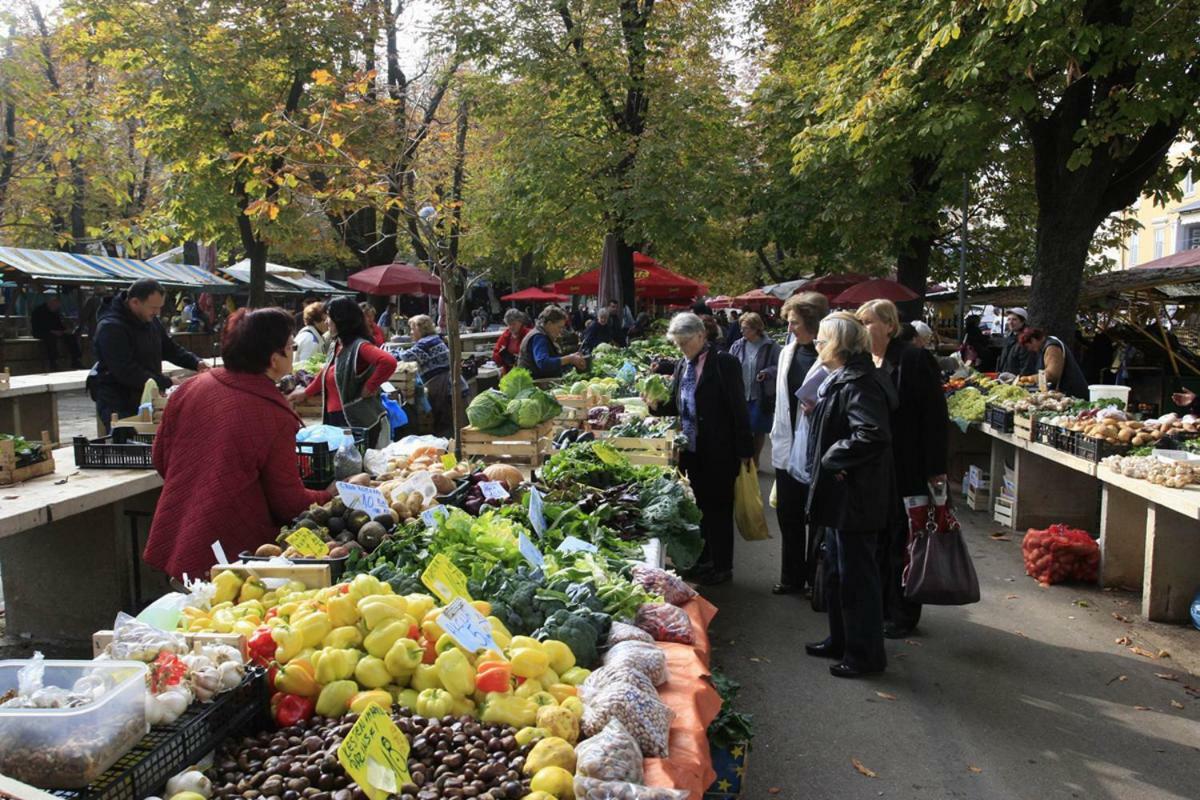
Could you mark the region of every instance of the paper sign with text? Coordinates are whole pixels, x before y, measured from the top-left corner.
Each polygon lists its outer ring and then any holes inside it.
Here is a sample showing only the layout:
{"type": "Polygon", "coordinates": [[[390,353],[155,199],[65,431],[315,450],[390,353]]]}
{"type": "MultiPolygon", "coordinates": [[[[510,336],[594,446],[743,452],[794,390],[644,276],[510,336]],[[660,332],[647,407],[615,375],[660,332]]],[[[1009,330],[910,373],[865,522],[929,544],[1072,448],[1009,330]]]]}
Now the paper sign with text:
{"type": "Polygon", "coordinates": [[[432,527],[436,526],[440,518],[447,516],[449,513],[444,505],[437,505],[425,510],[420,517],[423,524],[427,527],[432,527]]]}
{"type": "Polygon", "coordinates": [[[528,514],[531,525],[540,538],[545,535],[546,527],[544,515],[542,496],[536,487],[531,486],[529,492],[529,499],[528,514]]]}
{"type": "Polygon", "coordinates": [[[471,598],[468,591],[467,579],[464,573],[460,570],[443,554],[439,553],[433,557],[421,577],[422,582],[445,603],[451,603],[455,598],[460,598],[470,602],[471,598]]]}
{"type": "Polygon", "coordinates": [[[556,551],[566,554],[577,552],[597,553],[598,549],[596,545],[587,542],[573,536],[567,536],[558,547],[556,551]]]}
{"type": "Polygon", "coordinates": [[[403,785],[412,782],[407,767],[410,744],[387,713],[377,704],[371,703],[364,711],[337,749],[338,760],[350,775],[372,800],[383,800],[390,795],[398,795],[403,785]]]}
{"type": "Polygon", "coordinates": [[[533,566],[538,569],[544,569],[544,558],[542,554],[524,533],[519,533],[518,538],[519,550],[523,557],[533,566]]]}
{"type": "Polygon", "coordinates": [[[501,650],[494,639],[491,626],[479,611],[461,598],[457,598],[442,611],[438,618],[438,625],[462,647],[471,652],[486,649],[501,650]]]}
{"type": "Polygon", "coordinates": [[[285,538],[286,542],[300,552],[301,556],[320,558],[328,557],[329,549],[328,544],[317,535],[307,528],[302,527],[285,538]]]}
{"type": "Polygon", "coordinates": [[[484,481],[479,484],[483,496],[485,500],[497,500],[501,501],[509,499],[510,495],[506,489],[506,484],[500,481],[484,481]]]}
{"type": "Polygon", "coordinates": [[[386,498],[378,488],[359,486],[344,482],[338,482],[336,486],[339,496],[348,508],[365,511],[372,517],[387,513],[390,511],[386,498]]]}

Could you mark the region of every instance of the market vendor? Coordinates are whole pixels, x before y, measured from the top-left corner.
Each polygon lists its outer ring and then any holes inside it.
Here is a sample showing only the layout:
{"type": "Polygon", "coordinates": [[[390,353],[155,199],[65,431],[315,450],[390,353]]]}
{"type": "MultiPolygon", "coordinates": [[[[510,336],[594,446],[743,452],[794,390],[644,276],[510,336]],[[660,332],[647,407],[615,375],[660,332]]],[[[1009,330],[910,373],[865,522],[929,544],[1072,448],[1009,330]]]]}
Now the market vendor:
{"type": "Polygon", "coordinates": [[[215,560],[211,544],[218,540],[230,561],[240,553],[273,541],[280,527],[312,504],[329,502],[331,493],[306,489],[301,482],[296,459],[296,432],[303,424],[274,384],[292,371],[292,315],[280,308],[253,310],[238,309],[227,321],[222,337],[223,368],[213,369],[177,389],[168,405],[154,442],[153,461],[164,482],[143,556],[145,561],[175,578],[205,576],[215,560]]]}
{"type": "Polygon", "coordinates": [[[202,372],[209,368],[198,357],[173,341],[158,318],[165,302],[165,289],[157,280],[146,278],[135,281],[128,290],[120,292],[101,310],[93,347],[97,360],[87,379],[87,387],[106,430],[110,430],[112,414],[122,418],[134,416],[138,410],[146,381],[153,380],[163,392],[173,384],[172,379],[162,374],[162,363],[164,359],[182,368],[202,372]]]}
{"type": "Polygon", "coordinates": [[[431,316],[421,314],[409,319],[410,334],[414,344],[396,354],[397,361],[417,363],[419,377],[423,383],[432,411],[434,436],[453,438],[457,429],[466,426],[466,396],[469,390],[467,382],[460,375],[459,390],[463,401],[460,405],[459,418],[456,424],[453,412],[451,385],[451,353],[446,344],[438,334],[431,316]]]}
{"type": "Polygon", "coordinates": [[[705,544],[700,560],[692,575],[702,585],[717,585],[731,580],[733,564],[733,520],[734,486],[741,463],[753,466],[753,448],[741,366],[736,358],[713,347],[709,342],[704,322],[692,312],[682,312],[672,318],[666,334],[684,355],[676,364],[670,396],[663,403],[646,400],[653,415],[680,416],[682,431],[687,440],[680,458],[680,467],[689,480],[702,514],[701,531],[705,544]]]}
{"type": "Polygon", "coordinates": [[[502,375],[507,373],[516,365],[524,339],[533,329],[528,323],[528,317],[522,312],[516,309],[509,309],[504,315],[505,330],[500,334],[494,347],[492,355],[492,360],[500,369],[502,375]]]}
{"type": "Polygon", "coordinates": [[[331,334],[335,337],[332,356],[317,378],[306,387],[297,388],[288,397],[294,404],[308,397],[322,396],[323,402],[323,422],[329,426],[366,428],[368,445],[373,447],[385,443],[390,437],[390,427],[387,423],[387,415],[379,395],[380,387],[394,375],[397,365],[395,358],[372,343],[372,337],[363,310],[349,297],[339,297],[329,302],[327,310],[331,334]]]}
{"type": "Polygon", "coordinates": [[[303,312],[304,325],[294,337],[295,349],[294,357],[297,364],[304,364],[314,356],[324,357],[327,353],[329,344],[326,337],[328,329],[328,317],[326,313],[324,303],[318,301],[307,305],[303,312]]]}
{"type": "Polygon", "coordinates": [[[1021,345],[1031,356],[1034,366],[1033,373],[1045,370],[1048,388],[1068,396],[1084,399],[1089,397],[1088,384],[1083,372],[1074,356],[1061,340],[1037,328],[1026,328],[1020,336],[1019,341],[1021,345]]]}
{"type": "Polygon", "coordinates": [[[563,334],[567,321],[567,314],[556,305],[548,305],[538,316],[534,331],[527,335],[521,345],[517,365],[528,370],[535,379],[552,378],[561,377],[565,366],[573,366],[579,370],[586,369],[586,358],[580,353],[560,355],[557,343],[563,334]]]}
{"type": "Polygon", "coordinates": [[[1035,370],[1035,360],[1028,351],[1019,343],[1019,337],[1026,327],[1028,315],[1026,309],[1019,307],[1012,307],[1005,315],[1007,332],[1003,340],[1003,345],[996,369],[998,373],[1007,373],[1020,376],[1032,374],[1035,370]]]}

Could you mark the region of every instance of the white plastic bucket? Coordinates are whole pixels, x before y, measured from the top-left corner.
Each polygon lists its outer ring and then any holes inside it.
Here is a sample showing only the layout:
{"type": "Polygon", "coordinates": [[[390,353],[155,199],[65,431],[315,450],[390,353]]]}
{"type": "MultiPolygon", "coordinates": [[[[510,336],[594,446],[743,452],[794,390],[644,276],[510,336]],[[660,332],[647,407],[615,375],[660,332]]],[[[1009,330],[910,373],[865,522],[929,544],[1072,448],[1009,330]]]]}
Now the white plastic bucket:
{"type": "Polygon", "coordinates": [[[1127,405],[1129,397],[1131,391],[1131,387],[1118,385],[1094,384],[1089,385],[1089,400],[1094,401],[1104,399],[1118,399],[1127,405]]]}

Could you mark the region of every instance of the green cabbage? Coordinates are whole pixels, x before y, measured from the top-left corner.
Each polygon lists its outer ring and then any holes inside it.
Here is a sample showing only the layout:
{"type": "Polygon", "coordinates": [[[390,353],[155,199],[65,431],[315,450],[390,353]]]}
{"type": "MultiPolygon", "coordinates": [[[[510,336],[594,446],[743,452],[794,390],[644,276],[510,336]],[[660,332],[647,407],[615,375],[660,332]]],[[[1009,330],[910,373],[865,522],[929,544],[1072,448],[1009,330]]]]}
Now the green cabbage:
{"type": "Polygon", "coordinates": [[[510,422],[506,414],[506,408],[509,401],[506,395],[496,390],[490,390],[476,396],[468,406],[466,412],[469,422],[478,429],[488,431],[510,422]]]}
{"type": "Polygon", "coordinates": [[[510,399],[515,399],[523,392],[534,388],[534,383],[530,372],[523,368],[517,367],[508,372],[499,382],[499,390],[510,399]]]}
{"type": "Polygon", "coordinates": [[[538,400],[531,398],[509,400],[506,408],[506,412],[509,418],[522,428],[533,428],[541,422],[542,407],[538,400]]]}
{"type": "Polygon", "coordinates": [[[571,385],[568,393],[572,395],[582,395],[586,394],[588,387],[588,383],[585,381],[577,381],[571,385]]]}
{"type": "Polygon", "coordinates": [[[647,377],[640,382],[639,387],[640,393],[649,401],[659,404],[669,401],[670,396],[670,390],[666,382],[661,375],[655,374],[647,377]]]}

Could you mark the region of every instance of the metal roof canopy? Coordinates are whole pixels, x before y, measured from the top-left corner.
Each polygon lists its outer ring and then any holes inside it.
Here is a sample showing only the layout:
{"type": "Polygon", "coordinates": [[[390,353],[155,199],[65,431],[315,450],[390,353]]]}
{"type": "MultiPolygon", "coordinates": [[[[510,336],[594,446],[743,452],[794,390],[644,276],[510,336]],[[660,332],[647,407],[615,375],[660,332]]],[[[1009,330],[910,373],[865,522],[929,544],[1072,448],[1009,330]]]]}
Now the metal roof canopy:
{"type": "MultiPolygon", "coordinates": [[[[342,290],[297,268],[270,263],[266,265],[268,287],[272,284],[294,287],[295,292],[286,289],[268,290],[277,293],[302,293],[310,292],[323,295],[342,294],[354,295],[353,291],[342,290]]],[[[249,283],[250,263],[247,258],[221,270],[233,276],[241,283],[249,283]]]]}
{"type": "Polygon", "coordinates": [[[168,287],[222,294],[236,292],[236,284],[197,266],[163,261],[153,262],[106,256],[97,256],[85,254],[75,254],[79,260],[130,282],[143,278],[153,278],[168,287]]]}
{"type": "MultiPolygon", "coordinates": [[[[1200,292],[1191,290],[1191,285],[1200,283],[1200,249],[1193,256],[1197,262],[1193,265],[1138,268],[1103,273],[1084,280],[1081,288],[1080,304],[1092,303],[1107,297],[1137,292],[1156,291],[1165,298],[1178,299],[1182,297],[1200,296],[1200,292]]],[[[967,304],[989,304],[1007,307],[1024,304],[1029,295],[1029,286],[986,287],[967,292],[967,304]]],[[[950,290],[925,296],[928,302],[957,302],[957,291],[950,290]]]]}
{"type": "Polygon", "coordinates": [[[125,283],[102,270],[79,260],[73,254],[56,251],[46,251],[18,248],[0,247],[0,264],[7,270],[12,270],[22,273],[31,279],[60,284],[105,284],[112,285],[125,283]]]}
{"type": "Polygon", "coordinates": [[[216,275],[190,265],[154,263],[138,260],[95,255],[0,247],[0,264],[24,274],[34,280],[60,284],[100,284],[124,286],[140,278],[154,278],[168,287],[218,293],[231,292],[236,288],[234,284],[216,275]]]}

